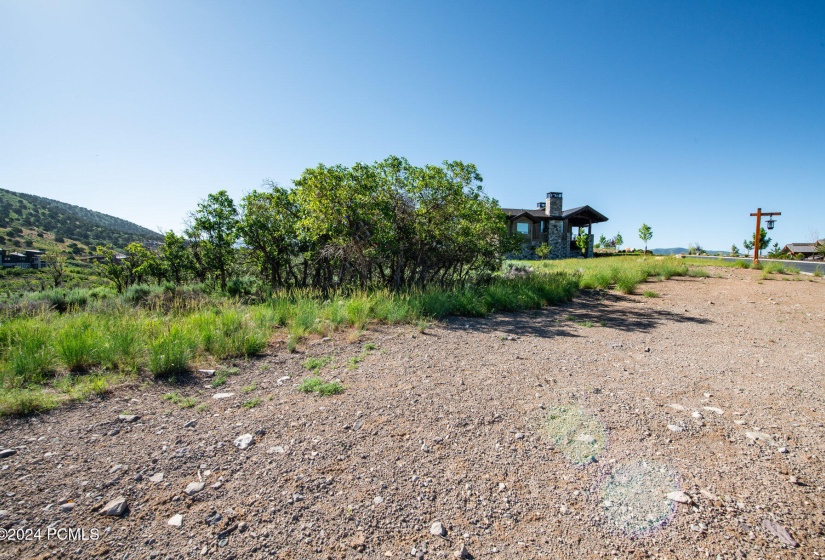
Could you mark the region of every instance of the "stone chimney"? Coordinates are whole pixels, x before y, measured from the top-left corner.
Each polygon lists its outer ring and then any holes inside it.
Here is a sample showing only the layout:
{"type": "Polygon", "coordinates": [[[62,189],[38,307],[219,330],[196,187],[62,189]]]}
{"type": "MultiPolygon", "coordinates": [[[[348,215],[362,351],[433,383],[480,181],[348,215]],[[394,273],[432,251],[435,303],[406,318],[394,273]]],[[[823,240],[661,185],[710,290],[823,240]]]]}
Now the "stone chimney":
{"type": "Polygon", "coordinates": [[[545,214],[551,217],[561,218],[563,209],[562,204],[563,199],[561,192],[548,192],[546,195],[545,214]]]}

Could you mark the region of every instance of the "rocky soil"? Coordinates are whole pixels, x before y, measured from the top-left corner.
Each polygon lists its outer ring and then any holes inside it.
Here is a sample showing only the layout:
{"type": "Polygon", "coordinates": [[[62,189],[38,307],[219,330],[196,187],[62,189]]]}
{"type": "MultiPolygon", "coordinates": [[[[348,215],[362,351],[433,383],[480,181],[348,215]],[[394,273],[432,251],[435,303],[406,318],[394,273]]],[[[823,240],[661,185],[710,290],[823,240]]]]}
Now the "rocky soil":
{"type": "Polygon", "coordinates": [[[31,418],[0,421],[0,558],[455,558],[812,558],[825,554],[824,377],[825,281],[801,275],[801,281],[762,280],[756,270],[710,269],[715,277],[674,279],[640,286],[661,298],[591,291],[564,306],[482,319],[456,319],[419,331],[412,327],[382,327],[309,341],[294,355],[278,344],[258,360],[234,364],[240,370],[222,386],[212,389],[213,374],[199,371],[177,386],[142,378],[114,390],[109,396],[31,418]],[[325,398],[296,391],[308,357],[334,357],[320,374],[345,384],[346,392],[325,398]],[[192,401],[163,399],[172,390],[192,401]]]}

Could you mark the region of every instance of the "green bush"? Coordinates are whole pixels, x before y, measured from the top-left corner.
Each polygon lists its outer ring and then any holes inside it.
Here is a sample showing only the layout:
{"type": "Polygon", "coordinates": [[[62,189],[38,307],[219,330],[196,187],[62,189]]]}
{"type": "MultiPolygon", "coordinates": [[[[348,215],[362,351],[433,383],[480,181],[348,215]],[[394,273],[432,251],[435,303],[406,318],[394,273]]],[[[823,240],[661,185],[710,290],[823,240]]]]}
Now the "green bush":
{"type": "Polygon", "coordinates": [[[227,284],[227,294],[231,297],[237,298],[242,297],[250,297],[263,292],[263,285],[259,279],[250,277],[243,277],[239,278],[232,278],[227,284]]]}
{"type": "Polygon", "coordinates": [[[144,284],[136,284],[127,288],[123,296],[125,300],[133,305],[138,305],[148,300],[155,290],[151,286],[144,284]]]}

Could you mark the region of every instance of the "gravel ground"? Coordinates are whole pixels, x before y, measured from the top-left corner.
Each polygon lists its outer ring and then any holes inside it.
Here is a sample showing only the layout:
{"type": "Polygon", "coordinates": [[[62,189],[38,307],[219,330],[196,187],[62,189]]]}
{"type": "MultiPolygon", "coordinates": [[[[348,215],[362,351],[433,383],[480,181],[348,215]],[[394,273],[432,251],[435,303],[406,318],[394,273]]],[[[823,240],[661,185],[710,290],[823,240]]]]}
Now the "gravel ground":
{"type": "Polygon", "coordinates": [[[421,333],[410,327],[385,327],[308,341],[297,354],[288,354],[281,342],[259,359],[235,364],[240,369],[223,387],[211,388],[211,374],[199,372],[176,387],[143,379],[116,389],[111,395],[33,418],[0,420],[0,465],[0,558],[259,558],[545,558],[813,558],[825,554],[823,352],[825,337],[825,281],[802,275],[801,281],[761,280],[757,270],[710,269],[715,277],[674,279],[639,287],[659,292],[659,298],[590,291],[568,304],[539,311],[436,323],[421,333]],[[297,392],[307,357],[334,357],[320,374],[347,386],[343,394],[321,397],[297,392]],[[162,396],[173,389],[202,405],[183,409],[162,396]],[[252,442],[242,450],[233,443],[247,433],[252,442]],[[255,408],[241,404],[259,398],[255,408]]]}

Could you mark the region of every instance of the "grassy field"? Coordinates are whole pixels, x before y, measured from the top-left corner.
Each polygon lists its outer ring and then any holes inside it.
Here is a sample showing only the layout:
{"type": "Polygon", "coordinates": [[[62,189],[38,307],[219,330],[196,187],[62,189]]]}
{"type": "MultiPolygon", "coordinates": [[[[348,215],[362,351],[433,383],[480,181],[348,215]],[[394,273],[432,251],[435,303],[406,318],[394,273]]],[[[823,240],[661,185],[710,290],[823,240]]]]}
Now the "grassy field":
{"type": "Polygon", "coordinates": [[[607,257],[592,259],[570,259],[554,261],[514,261],[514,263],[523,266],[529,266],[539,273],[576,273],[580,276],[579,285],[580,289],[603,289],[614,288],[623,293],[633,293],[639,284],[652,277],[665,280],[675,276],[685,276],[697,274],[696,269],[691,269],[684,260],[671,257],[622,257],[607,257]]]}
{"type": "MultiPolygon", "coordinates": [[[[378,291],[325,298],[308,291],[275,294],[262,303],[244,304],[238,300],[205,292],[197,287],[134,286],[119,296],[107,287],[48,290],[28,294],[0,312],[0,414],[24,414],[51,409],[60,403],[106,392],[123,379],[141,375],[172,383],[198,366],[209,367],[257,355],[277,340],[293,353],[307,335],[325,336],[343,329],[363,330],[371,323],[417,325],[422,332],[431,321],[450,316],[483,316],[493,312],[535,309],[569,300],[583,289],[612,289],[631,294],[651,278],[664,280],[674,276],[708,276],[707,270],[689,265],[718,266],[717,262],[642,256],[554,261],[510,261],[504,268],[533,269],[524,276],[506,274],[483,286],[409,293],[378,291]]],[[[645,286],[644,297],[659,297],[645,286]]],[[[786,272],[773,269],[765,274],[786,272]]]]}

